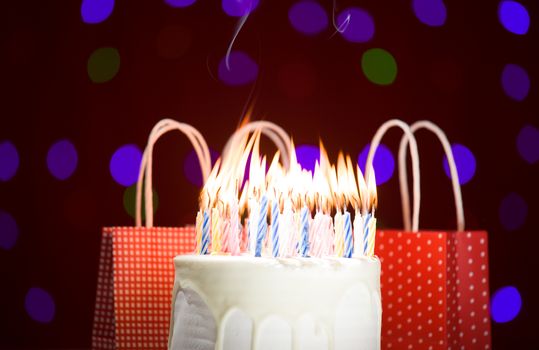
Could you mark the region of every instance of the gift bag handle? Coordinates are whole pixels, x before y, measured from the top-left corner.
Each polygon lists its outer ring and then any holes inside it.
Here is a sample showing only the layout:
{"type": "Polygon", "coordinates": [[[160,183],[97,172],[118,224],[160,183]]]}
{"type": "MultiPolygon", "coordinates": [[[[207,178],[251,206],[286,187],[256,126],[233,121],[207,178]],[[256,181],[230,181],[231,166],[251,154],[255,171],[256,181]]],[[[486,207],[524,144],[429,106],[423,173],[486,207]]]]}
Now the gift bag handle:
{"type": "Polygon", "coordinates": [[[150,134],[146,148],[143,154],[137,183],[136,200],[136,226],[140,227],[142,224],[141,212],[142,208],[142,183],[144,178],[145,208],[145,227],[153,227],[153,209],[152,176],[153,154],[153,148],[158,139],[167,132],[174,130],[178,130],[184,133],[188,137],[194,148],[198,158],[201,168],[203,179],[205,181],[209,175],[211,170],[211,158],[208,146],[205,140],[198,130],[188,124],[178,122],[171,119],[163,119],[155,125],[150,134]]]}
{"type": "Polygon", "coordinates": [[[291,140],[287,132],[283,128],[272,122],[266,121],[253,121],[239,128],[230,138],[224,148],[223,155],[227,153],[232,149],[234,149],[239,141],[248,134],[255,131],[259,131],[268,136],[280,151],[283,164],[286,169],[288,169],[290,165],[290,156],[293,151],[291,144],[291,140]]]}
{"type": "MultiPolygon", "coordinates": [[[[451,176],[456,211],[457,231],[464,231],[465,226],[465,222],[462,197],[461,188],[459,181],[458,173],[452,149],[447,137],[443,130],[435,124],[429,121],[418,121],[410,126],[412,133],[414,133],[420,129],[427,129],[436,135],[443,147],[448,163],[451,176]]],[[[409,192],[407,180],[406,151],[408,144],[408,139],[406,135],[401,140],[399,150],[398,159],[401,196],[403,211],[409,212],[409,192]]]]}
{"type": "MultiPolygon", "coordinates": [[[[392,119],[381,125],[375,134],[370,144],[370,147],[365,166],[365,177],[366,181],[371,176],[371,172],[373,168],[373,161],[375,153],[383,137],[388,130],[393,127],[401,128],[404,133],[406,140],[409,140],[412,161],[413,183],[413,191],[414,195],[413,202],[413,216],[411,221],[410,218],[410,210],[408,201],[404,202],[404,198],[402,196],[403,219],[405,230],[410,231],[417,231],[419,222],[420,200],[420,183],[419,160],[417,145],[413,132],[408,124],[398,119],[392,119]]],[[[400,181],[400,185],[403,189],[403,180],[401,176],[400,181]]]]}

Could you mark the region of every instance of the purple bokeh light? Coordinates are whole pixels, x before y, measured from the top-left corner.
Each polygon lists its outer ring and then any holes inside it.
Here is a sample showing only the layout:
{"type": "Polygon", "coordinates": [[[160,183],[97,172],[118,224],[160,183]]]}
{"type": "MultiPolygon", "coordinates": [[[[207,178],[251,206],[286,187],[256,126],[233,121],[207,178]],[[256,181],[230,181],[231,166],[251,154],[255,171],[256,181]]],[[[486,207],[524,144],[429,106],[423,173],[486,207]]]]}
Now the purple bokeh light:
{"type": "Polygon", "coordinates": [[[83,22],[89,24],[95,24],[100,23],[106,20],[111,14],[114,8],[115,0],[83,0],[82,2],[80,11],[83,22]]]}
{"type": "Polygon", "coordinates": [[[12,215],[0,209],[0,247],[6,250],[9,250],[13,248],[16,242],[18,235],[18,227],[16,222],[12,215]]]}
{"type": "Polygon", "coordinates": [[[499,216],[500,222],[504,228],[508,231],[513,231],[517,230],[523,226],[526,220],[528,213],[528,206],[525,200],[517,193],[511,192],[506,197],[502,199],[499,209],[499,216]]]}
{"type": "MultiPolygon", "coordinates": [[[[453,144],[451,148],[452,148],[453,156],[454,157],[460,184],[463,185],[467,183],[474,177],[476,169],[476,160],[473,154],[470,149],[463,145],[459,144],[453,144]]],[[[449,166],[446,156],[444,154],[443,164],[444,170],[448,178],[452,179],[451,176],[449,166]]]]}
{"type": "Polygon", "coordinates": [[[26,311],[31,318],[36,321],[42,323],[49,323],[53,320],[55,313],[55,304],[53,299],[49,293],[44,290],[40,288],[30,288],[27,293],[25,299],[25,307],[26,311]]]}
{"type": "Polygon", "coordinates": [[[319,3],[308,0],[302,0],[292,5],[288,13],[289,20],[294,29],[303,34],[308,35],[317,35],[328,27],[328,17],[326,11],[319,3]]]}
{"type": "Polygon", "coordinates": [[[320,149],[318,146],[310,145],[304,144],[306,145],[301,145],[296,147],[296,155],[298,163],[302,166],[303,169],[310,171],[314,173],[315,166],[316,162],[320,160],[320,149]]]}
{"type": "Polygon", "coordinates": [[[19,165],[19,156],[16,147],[9,141],[2,141],[0,144],[0,181],[7,181],[11,179],[16,173],[18,169],[19,165]]]}
{"type": "Polygon", "coordinates": [[[240,17],[250,13],[258,7],[259,0],[222,0],[222,8],[225,13],[230,16],[235,17],[240,17]]]}
{"type": "Polygon", "coordinates": [[[367,42],[373,38],[375,30],[374,20],[368,12],[360,8],[355,7],[351,7],[346,9],[339,14],[337,18],[337,25],[343,37],[350,42],[359,43],[367,42]]]}
{"type": "Polygon", "coordinates": [[[510,32],[514,34],[521,35],[525,35],[528,31],[530,23],[530,20],[528,12],[525,6],[515,1],[502,1],[499,5],[498,10],[498,14],[499,20],[503,27],[510,32]]]}
{"type": "Polygon", "coordinates": [[[503,323],[511,321],[518,316],[522,306],[522,299],[520,294],[517,288],[512,286],[507,286],[499,289],[495,292],[491,298],[490,312],[493,320],[498,323],[503,323]]]}
{"type": "Polygon", "coordinates": [[[170,6],[172,7],[181,8],[190,6],[196,2],[196,0],[165,0],[165,3],[170,6]]]}
{"type": "Polygon", "coordinates": [[[231,51],[228,62],[230,66],[227,66],[227,56],[223,57],[219,63],[218,72],[219,79],[227,85],[236,86],[244,85],[252,82],[257,78],[258,72],[258,65],[249,55],[241,51],[231,51]]]}
{"type": "Polygon", "coordinates": [[[114,180],[121,185],[127,187],[132,185],[137,182],[141,160],[142,160],[142,154],[139,148],[135,145],[131,144],[122,146],[116,150],[111,158],[109,166],[110,172],[114,180]]]}
{"type": "Polygon", "coordinates": [[[520,155],[525,161],[531,164],[536,163],[539,159],[539,129],[531,125],[525,125],[520,131],[517,137],[517,148],[520,155]]]}
{"type": "MultiPolygon", "coordinates": [[[[191,150],[186,156],[184,161],[183,168],[184,174],[189,182],[197,186],[202,187],[203,183],[202,173],[197,155],[195,151],[191,150]]],[[[211,148],[210,150],[210,154],[213,166],[219,157],[219,153],[211,148]]]]}
{"type": "Polygon", "coordinates": [[[436,27],[444,25],[446,20],[447,14],[446,6],[442,0],[414,0],[412,6],[415,14],[419,21],[427,25],[436,27]]]}
{"type": "MultiPolygon", "coordinates": [[[[393,175],[395,166],[395,162],[394,157],[392,153],[388,147],[383,144],[379,144],[374,156],[373,163],[376,179],[376,184],[380,185],[390,180],[393,175]]],[[[365,173],[365,166],[370,148],[370,144],[368,144],[362,150],[358,157],[358,163],[364,175],[365,173]]]]}
{"type": "Polygon", "coordinates": [[[47,165],[50,172],[53,176],[59,180],[65,180],[73,174],[77,166],[78,160],[77,152],[73,144],[68,140],[59,140],[50,147],[47,156],[47,165]]]}
{"type": "Polygon", "coordinates": [[[514,64],[507,64],[504,68],[502,72],[501,79],[502,87],[506,95],[511,98],[517,101],[522,101],[527,97],[530,87],[530,80],[528,74],[525,69],[518,65],[514,64]]]}

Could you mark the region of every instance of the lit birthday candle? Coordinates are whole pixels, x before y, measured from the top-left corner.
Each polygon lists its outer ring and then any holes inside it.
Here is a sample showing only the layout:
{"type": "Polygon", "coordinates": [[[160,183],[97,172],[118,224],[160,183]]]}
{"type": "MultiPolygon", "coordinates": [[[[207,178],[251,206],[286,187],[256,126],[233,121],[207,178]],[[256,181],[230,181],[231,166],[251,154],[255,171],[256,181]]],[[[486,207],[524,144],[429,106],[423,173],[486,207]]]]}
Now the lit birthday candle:
{"type": "Polygon", "coordinates": [[[338,257],[342,257],[344,254],[344,235],[343,216],[338,208],[334,218],[334,229],[335,233],[334,240],[334,254],[338,257]]]}
{"type": "Polygon", "coordinates": [[[195,225],[196,239],[195,237],[196,245],[195,252],[200,255],[202,243],[201,245],[202,239],[202,231],[203,221],[204,219],[202,211],[199,210],[196,217],[196,227],[195,225]]]}
{"type": "Polygon", "coordinates": [[[279,240],[279,256],[283,257],[287,257],[291,254],[288,249],[289,247],[290,236],[292,235],[294,222],[293,215],[292,205],[291,201],[288,197],[284,202],[284,206],[282,216],[280,214],[279,221],[280,221],[278,230],[279,240]]]}
{"type": "Polygon", "coordinates": [[[204,255],[209,253],[208,252],[210,240],[210,216],[208,212],[208,209],[205,209],[203,213],[203,221],[202,228],[201,245],[200,254],[204,255]]]}
{"type": "Polygon", "coordinates": [[[267,221],[268,203],[268,199],[266,195],[262,195],[260,202],[258,218],[257,231],[255,253],[255,257],[260,257],[264,240],[266,236],[267,232],[267,221]]]}
{"type": "Polygon", "coordinates": [[[211,208],[211,228],[212,254],[220,254],[222,251],[222,222],[220,210],[217,208],[211,208]]]}
{"type": "Polygon", "coordinates": [[[310,211],[306,205],[304,205],[301,210],[300,233],[300,245],[299,250],[300,256],[304,257],[308,257],[309,247],[309,227],[310,211]]]}
{"type": "Polygon", "coordinates": [[[353,239],[351,221],[350,213],[345,209],[344,211],[343,220],[344,242],[344,252],[343,256],[346,258],[351,258],[353,253],[353,239]]]}
{"type": "Polygon", "coordinates": [[[228,248],[231,255],[240,255],[240,228],[239,207],[236,199],[232,201],[230,208],[230,226],[229,230],[230,230],[228,238],[229,238],[228,248]]]}
{"type": "Polygon", "coordinates": [[[279,257],[279,218],[280,214],[279,209],[279,205],[276,195],[272,201],[271,218],[271,231],[272,253],[272,257],[279,257]]]}
{"type": "Polygon", "coordinates": [[[249,209],[250,209],[248,226],[249,238],[249,249],[250,253],[254,256],[256,252],[256,248],[258,236],[258,224],[260,212],[258,200],[253,196],[249,200],[249,209]]]}
{"type": "Polygon", "coordinates": [[[367,249],[365,251],[366,255],[371,256],[375,255],[374,254],[376,227],[375,209],[377,206],[377,198],[376,183],[374,170],[372,167],[369,176],[366,180],[367,184],[369,201],[369,206],[368,208],[369,212],[370,222],[368,226],[367,245],[367,249]]]}

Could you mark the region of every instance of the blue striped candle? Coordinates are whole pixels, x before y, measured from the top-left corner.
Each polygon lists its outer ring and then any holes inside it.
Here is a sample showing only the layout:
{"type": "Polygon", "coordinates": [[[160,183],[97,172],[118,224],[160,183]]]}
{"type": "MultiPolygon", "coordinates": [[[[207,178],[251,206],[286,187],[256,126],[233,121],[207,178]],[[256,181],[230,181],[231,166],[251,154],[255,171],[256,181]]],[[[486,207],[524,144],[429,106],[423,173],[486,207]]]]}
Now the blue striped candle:
{"type": "Polygon", "coordinates": [[[257,236],[255,254],[256,257],[260,257],[262,249],[264,239],[267,233],[267,218],[268,204],[268,200],[267,196],[263,195],[261,199],[258,220],[257,236]]]}
{"type": "Polygon", "coordinates": [[[272,250],[272,256],[274,257],[278,257],[279,253],[279,236],[278,232],[279,228],[279,214],[280,216],[279,210],[278,201],[275,199],[272,204],[272,215],[271,228],[272,250]]]}
{"type": "Polygon", "coordinates": [[[300,234],[301,234],[300,239],[300,256],[304,257],[308,257],[309,247],[309,222],[310,212],[307,207],[303,207],[301,211],[300,234]]]}
{"type": "Polygon", "coordinates": [[[349,212],[345,210],[344,213],[344,253],[343,257],[347,258],[351,258],[353,254],[353,237],[352,232],[351,217],[349,212]]]}
{"type": "Polygon", "coordinates": [[[368,240],[370,232],[369,228],[369,224],[371,219],[371,213],[367,214],[363,221],[363,228],[364,232],[363,241],[364,246],[363,247],[363,255],[367,255],[368,251],[368,240]]]}
{"type": "Polygon", "coordinates": [[[206,209],[203,214],[202,236],[201,241],[201,247],[200,254],[205,255],[203,254],[208,254],[208,251],[210,239],[210,217],[208,213],[208,210],[206,209]]]}

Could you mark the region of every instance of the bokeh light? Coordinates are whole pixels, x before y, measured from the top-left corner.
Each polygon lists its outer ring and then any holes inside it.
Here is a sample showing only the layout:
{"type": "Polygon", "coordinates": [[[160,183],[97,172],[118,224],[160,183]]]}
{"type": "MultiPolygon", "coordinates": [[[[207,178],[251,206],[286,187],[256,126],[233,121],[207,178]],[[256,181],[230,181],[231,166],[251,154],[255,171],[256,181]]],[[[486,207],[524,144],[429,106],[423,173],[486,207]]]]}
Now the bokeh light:
{"type": "Polygon", "coordinates": [[[107,82],[114,78],[118,72],[120,67],[120,56],[118,51],[116,48],[108,47],[103,47],[95,50],[88,59],[87,68],[88,75],[91,81],[95,83],[102,83],[107,82]]]}
{"type": "Polygon", "coordinates": [[[505,196],[502,200],[499,207],[499,217],[501,225],[508,231],[513,231],[517,230],[523,226],[526,220],[528,213],[528,206],[525,200],[517,193],[512,192],[505,196]]]}
{"type": "Polygon", "coordinates": [[[379,48],[374,48],[368,50],[363,54],[361,64],[363,72],[369,81],[375,84],[382,85],[390,85],[395,81],[397,74],[397,64],[393,56],[386,50],[379,48]]]}
{"type": "Polygon", "coordinates": [[[83,22],[90,24],[95,24],[100,23],[106,20],[111,14],[114,8],[115,0],[82,0],[81,9],[80,9],[83,22]]]}
{"type": "Polygon", "coordinates": [[[241,86],[252,82],[257,78],[258,72],[258,65],[249,55],[241,51],[232,51],[228,59],[228,67],[227,64],[227,58],[225,55],[219,63],[218,72],[219,79],[225,84],[233,86],[241,86]]]}
{"type": "Polygon", "coordinates": [[[18,169],[19,165],[19,156],[16,148],[12,142],[6,140],[0,142],[0,181],[7,181],[14,177],[18,169]]]}
{"type": "Polygon", "coordinates": [[[132,185],[137,182],[142,155],[141,150],[136,145],[130,144],[122,146],[115,151],[111,158],[109,166],[110,172],[114,180],[119,184],[127,187],[132,185]]]}
{"type": "MultiPolygon", "coordinates": [[[[453,144],[451,148],[452,148],[453,155],[455,162],[459,179],[459,183],[463,185],[467,183],[474,177],[476,169],[476,161],[475,157],[470,149],[465,146],[461,144],[453,144]]],[[[447,177],[451,179],[451,176],[448,162],[446,156],[444,155],[443,163],[443,167],[447,177]]]]}
{"type": "Polygon", "coordinates": [[[310,145],[304,144],[306,145],[300,145],[296,147],[296,154],[298,162],[302,167],[303,169],[308,170],[314,172],[316,162],[320,160],[320,150],[318,146],[310,145]]]}
{"type": "Polygon", "coordinates": [[[196,2],[196,0],[165,0],[165,3],[172,7],[181,8],[190,6],[196,2]]]}
{"type": "Polygon", "coordinates": [[[225,13],[230,16],[236,17],[240,17],[250,13],[258,7],[259,0],[222,0],[222,8],[225,13]]]}
{"type": "Polygon", "coordinates": [[[531,164],[536,163],[539,159],[539,129],[531,125],[525,125],[520,131],[517,137],[517,148],[520,155],[525,161],[531,164]]]}
{"type": "Polygon", "coordinates": [[[503,27],[510,32],[519,35],[523,35],[527,33],[530,25],[530,20],[528,12],[525,6],[518,2],[514,1],[502,1],[499,5],[498,10],[498,14],[499,20],[503,27]]]}
{"type": "Polygon", "coordinates": [[[312,95],[315,90],[317,78],[316,77],[316,73],[312,65],[307,63],[291,62],[283,65],[279,71],[278,76],[279,83],[281,88],[286,95],[292,98],[302,99],[312,95]]]}
{"type": "Polygon", "coordinates": [[[73,174],[77,166],[78,160],[77,152],[73,144],[68,140],[63,139],[56,142],[50,147],[47,156],[47,165],[50,172],[53,176],[59,180],[65,180],[73,174]]]}
{"type": "Polygon", "coordinates": [[[156,46],[158,55],[163,58],[168,59],[176,59],[184,55],[190,47],[192,38],[190,31],[183,27],[178,25],[170,25],[161,29],[156,39],[156,46]]]}
{"type": "MultiPolygon", "coordinates": [[[[373,163],[376,179],[376,184],[380,185],[390,180],[393,175],[395,166],[395,162],[393,154],[387,146],[383,144],[379,144],[374,156],[373,163]]],[[[365,166],[370,148],[370,144],[368,144],[362,150],[358,157],[358,164],[362,171],[365,175],[365,166]]]]}
{"type": "Polygon", "coordinates": [[[49,323],[53,320],[55,313],[55,304],[53,299],[50,294],[46,291],[40,288],[30,288],[27,293],[25,299],[25,308],[28,315],[34,320],[41,323],[49,323]]]}
{"type": "Polygon", "coordinates": [[[299,32],[306,35],[314,35],[318,34],[326,29],[328,25],[328,17],[326,11],[319,3],[309,0],[302,0],[292,5],[288,13],[289,20],[294,29],[299,32]]]}
{"type": "Polygon", "coordinates": [[[522,101],[527,97],[530,87],[530,80],[528,75],[525,69],[518,65],[514,64],[507,64],[504,68],[502,72],[501,79],[502,87],[506,95],[511,98],[517,101],[522,101]]]}
{"type": "Polygon", "coordinates": [[[18,227],[16,222],[12,215],[0,209],[0,246],[2,249],[9,250],[13,248],[17,240],[18,234],[18,227]]]}
{"type": "Polygon", "coordinates": [[[337,26],[343,37],[348,41],[356,43],[364,43],[369,41],[373,38],[375,31],[374,21],[370,14],[361,8],[355,7],[351,7],[344,10],[337,16],[337,26]]]}
{"type": "MultiPolygon", "coordinates": [[[[184,160],[183,167],[184,174],[189,182],[199,187],[201,187],[203,184],[202,172],[200,166],[196,152],[192,149],[187,155],[184,160]]],[[[213,166],[219,157],[219,153],[211,148],[210,150],[210,154],[213,166]]]]}
{"type": "MultiPolygon", "coordinates": [[[[124,208],[128,215],[135,219],[136,215],[136,184],[128,187],[124,190],[123,200],[123,204],[124,208]]],[[[159,200],[158,195],[154,187],[152,190],[153,196],[153,209],[154,215],[157,210],[159,205],[159,200]]],[[[142,188],[142,197],[141,216],[142,220],[145,220],[145,202],[144,185],[142,188]]]]}
{"type": "Polygon", "coordinates": [[[413,0],[412,6],[415,14],[419,21],[427,25],[436,27],[437,26],[441,26],[445,24],[447,13],[446,7],[443,0],[413,0]]]}
{"type": "Polygon", "coordinates": [[[511,321],[517,317],[521,309],[522,305],[522,301],[521,296],[517,288],[513,286],[507,286],[499,289],[495,292],[491,298],[491,302],[490,309],[492,318],[495,322],[499,323],[503,323],[511,321]]]}

